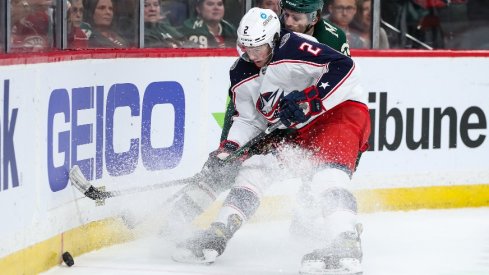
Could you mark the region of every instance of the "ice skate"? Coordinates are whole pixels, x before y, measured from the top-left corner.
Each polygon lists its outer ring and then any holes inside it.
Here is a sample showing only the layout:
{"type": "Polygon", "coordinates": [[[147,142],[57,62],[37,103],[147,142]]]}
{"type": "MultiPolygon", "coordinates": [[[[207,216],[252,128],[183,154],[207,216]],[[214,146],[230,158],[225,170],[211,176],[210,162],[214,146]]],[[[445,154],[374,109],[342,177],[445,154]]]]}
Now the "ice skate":
{"type": "Polygon", "coordinates": [[[194,236],[183,242],[178,244],[177,248],[172,257],[173,261],[188,263],[205,263],[209,264],[214,262],[218,256],[222,254],[226,246],[228,239],[226,236],[227,230],[223,223],[213,223],[208,230],[197,232],[194,236]]]}
{"type": "Polygon", "coordinates": [[[363,274],[363,270],[361,265],[362,257],[362,251],[360,237],[362,229],[361,224],[356,225],[356,231],[344,232],[339,235],[331,244],[324,248],[315,250],[302,258],[302,262],[300,270],[300,274],[314,274],[337,275],[352,275],[363,274]]]}
{"type": "Polygon", "coordinates": [[[179,262],[209,264],[214,262],[218,256],[220,256],[224,251],[229,240],[241,225],[242,221],[237,215],[231,215],[228,219],[228,223],[227,227],[224,223],[218,222],[212,223],[209,229],[199,232],[189,239],[177,245],[176,250],[172,256],[172,260],[179,262]]]}

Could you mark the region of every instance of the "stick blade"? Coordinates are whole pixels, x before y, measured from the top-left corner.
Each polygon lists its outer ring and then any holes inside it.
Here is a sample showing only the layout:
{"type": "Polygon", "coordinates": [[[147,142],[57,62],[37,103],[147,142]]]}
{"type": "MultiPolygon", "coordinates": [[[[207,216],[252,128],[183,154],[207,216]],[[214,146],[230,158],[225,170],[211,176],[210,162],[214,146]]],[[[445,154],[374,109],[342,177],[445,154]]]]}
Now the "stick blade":
{"type": "Polygon", "coordinates": [[[69,176],[71,184],[77,188],[81,193],[85,193],[86,192],[90,189],[91,185],[85,177],[78,166],[74,165],[70,170],[69,176]]]}
{"type": "Polygon", "coordinates": [[[90,199],[98,201],[98,203],[103,204],[103,200],[107,198],[112,196],[110,192],[106,192],[102,189],[94,187],[85,177],[78,166],[76,165],[71,168],[69,175],[70,180],[73,186],[90,199]]]}

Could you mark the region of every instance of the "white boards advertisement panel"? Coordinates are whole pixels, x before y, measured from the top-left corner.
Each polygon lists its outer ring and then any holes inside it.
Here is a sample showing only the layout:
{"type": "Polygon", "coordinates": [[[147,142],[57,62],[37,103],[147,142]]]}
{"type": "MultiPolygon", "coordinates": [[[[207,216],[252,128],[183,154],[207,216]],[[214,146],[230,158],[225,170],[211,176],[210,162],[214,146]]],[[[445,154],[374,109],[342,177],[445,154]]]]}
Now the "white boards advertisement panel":
{"type": "MultiPolygon", "coordinates": [[[[113,199],[100,208],[68,184],[68,169],[74,165],[79,165],[87,178],[95,185],[111,190],[154,184],[162,181],[188,177],[199,171],[209,152],[217,147],[221,129],[215,117],[225,111],[229,69],[236,57],[184,57],[178,58],[139,58],[93,59],[0,67],[2,79],[1,150],[0,219],[2,223],[0,257],[4,256],[77,226],[116,215],[130,208],[145,208],[169,196],[175,189],[149,193],[145,202],[134,203],[129,199],[113,199]]],[[[487,58],[458,57],[409,58],[357,57],[356,61],[363,72],[364,87],[369,92],[369,106],[373,124],[370,150],[363,155],[358,170],[353,179],[354,189],[471,184],[487,184],[489,180],[489,157],[487,119],[489,108],[489,80],[485,75],[489,68],[487,58]]]]}

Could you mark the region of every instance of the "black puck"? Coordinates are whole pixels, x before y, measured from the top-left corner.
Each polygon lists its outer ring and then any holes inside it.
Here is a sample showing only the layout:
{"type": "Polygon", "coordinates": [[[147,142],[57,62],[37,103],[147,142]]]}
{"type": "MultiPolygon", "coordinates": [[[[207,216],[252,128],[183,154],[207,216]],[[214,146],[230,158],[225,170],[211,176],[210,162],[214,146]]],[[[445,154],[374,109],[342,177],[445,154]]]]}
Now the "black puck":
{"type": "Polygon", "coordinates": [[[69,252],[64,252],[62,255],[63,262],[68,266],[70,267],[74,265],[74,260],[72,256],[69,252]]]}

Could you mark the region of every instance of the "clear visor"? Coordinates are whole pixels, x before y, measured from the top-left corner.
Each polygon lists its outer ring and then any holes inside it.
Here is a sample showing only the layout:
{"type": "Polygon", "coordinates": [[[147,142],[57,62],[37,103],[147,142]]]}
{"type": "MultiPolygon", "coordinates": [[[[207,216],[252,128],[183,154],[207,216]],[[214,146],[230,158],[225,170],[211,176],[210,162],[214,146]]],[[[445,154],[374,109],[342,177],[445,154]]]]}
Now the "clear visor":
{"type": "Polygon", "coordinates": [[[248,62],[252,62],[251,61],[249,58],[248,54],[243,50],[242,49],[242,48],[238,42],[236,48],[237,49],[239,56],[243,59],[248,62]]]}
{"type": "Polygon", "coordinates": [[[269,48],[269,46],[268,44],[264,44],[259,46],[251,47],[245,46],[241,44],[238,42],[237,44],[239,49],[243,52],[248,54],[249,55],[258,55],[267,52],[269,48]]]}
{"type": "Polygon", "coordinates": [[[249,56],[260,56],[264,54],[267,54],[270,49],[270,47],[268,44],[264,44],[259,46],[251,47],[245,46],[238,42],[237,43],[237,48],[238,52],[241,57],[242,58],[247,61],[251,61],[249,56]]]}

